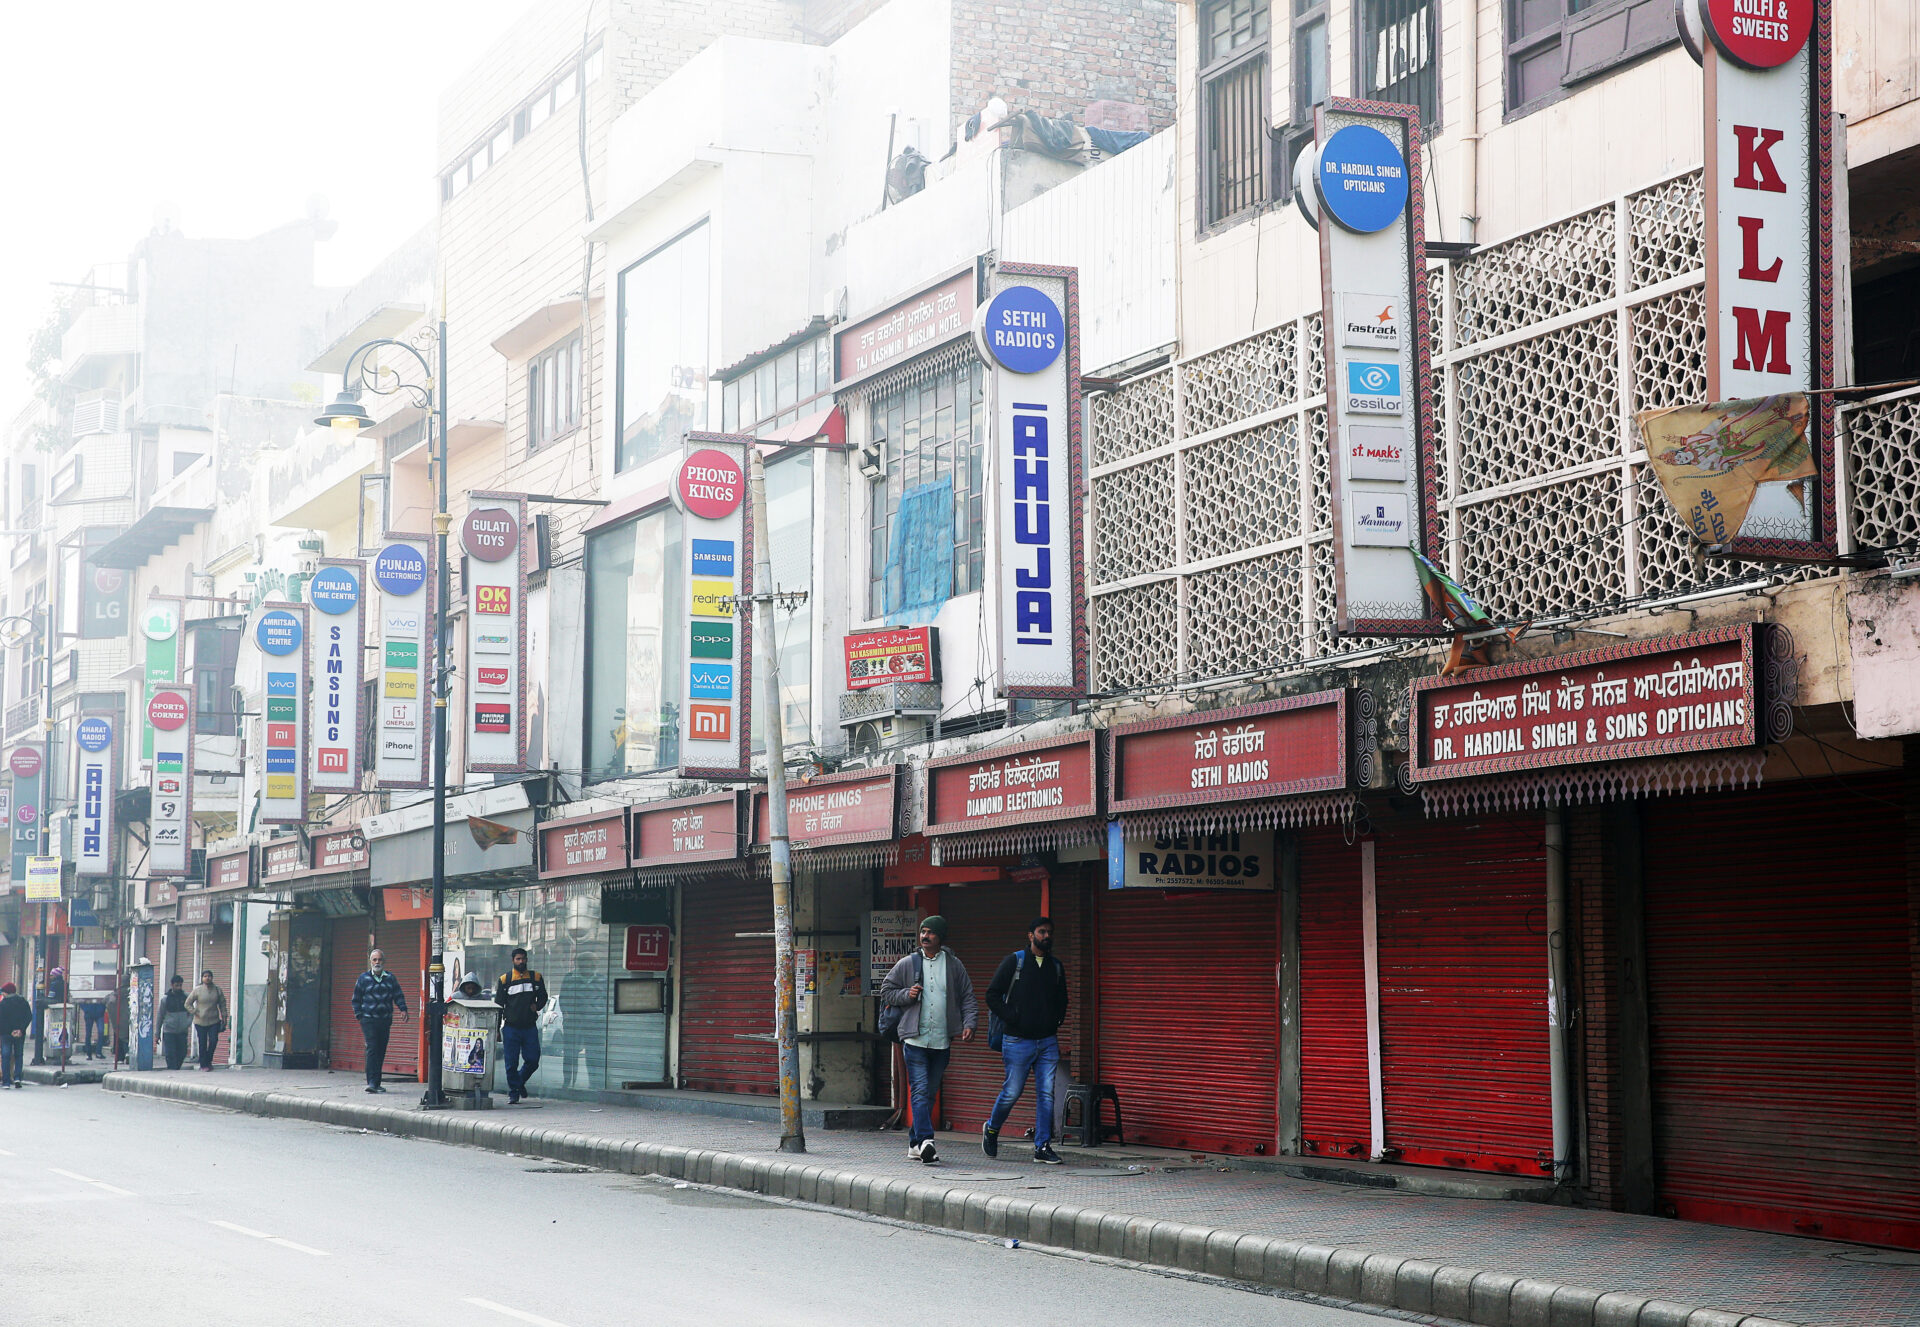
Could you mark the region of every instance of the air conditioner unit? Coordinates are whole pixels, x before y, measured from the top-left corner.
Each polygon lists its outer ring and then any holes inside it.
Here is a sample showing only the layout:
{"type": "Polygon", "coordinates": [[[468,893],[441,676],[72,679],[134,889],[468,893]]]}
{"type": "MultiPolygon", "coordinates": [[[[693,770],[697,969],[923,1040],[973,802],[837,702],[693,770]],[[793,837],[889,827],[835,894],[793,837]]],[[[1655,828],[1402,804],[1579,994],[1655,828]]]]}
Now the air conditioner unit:
{"type": "Polygon", "coordinates": [[[854,755],[876,755],[905,746],[927,742],[932,724],[924,716],[887,715],[860,722],[852,727],[849,737],[849,744],[854,755]]]}

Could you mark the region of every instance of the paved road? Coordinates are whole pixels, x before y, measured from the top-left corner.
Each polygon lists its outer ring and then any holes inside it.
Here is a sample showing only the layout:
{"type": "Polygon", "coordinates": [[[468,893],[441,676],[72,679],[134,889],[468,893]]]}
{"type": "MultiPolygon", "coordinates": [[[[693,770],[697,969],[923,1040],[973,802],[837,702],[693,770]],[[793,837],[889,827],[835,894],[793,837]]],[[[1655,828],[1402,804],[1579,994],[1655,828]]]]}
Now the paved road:
{"type": "Polygon", "coordinates": [[[1212,1327],[1380,1327],[1382,1318],[962,1237],[806,1210],[731,1194],[318,1125],[257,1118],[105,1093],[93,1086],[0,1093],[0,1321],[44,1326],[140,1321],[144,1327],[319,1324],[606,1327],[628,1324],[981,1324],[1032,1320],[1092,1327],[1200,1322],[1212,1327]]]}

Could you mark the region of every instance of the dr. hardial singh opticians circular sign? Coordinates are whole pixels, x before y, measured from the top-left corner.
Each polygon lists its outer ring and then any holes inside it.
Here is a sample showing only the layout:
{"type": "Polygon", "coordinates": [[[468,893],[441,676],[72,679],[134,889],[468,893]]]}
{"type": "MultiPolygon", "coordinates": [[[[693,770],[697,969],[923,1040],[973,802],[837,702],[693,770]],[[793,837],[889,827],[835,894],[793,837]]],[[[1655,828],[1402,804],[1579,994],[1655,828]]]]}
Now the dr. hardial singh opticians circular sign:
{"type": "Polygon", "coordinates": [[[1323,210],[1345,229],[1364,234],[1385,230],[1399,218],[1407,204],[1409,189],[1407,162],[1398,147],[1382,131],[1369,125],[1353,124],[1337,130],[1319,150],[1319,165],[1315,182],[1323,210]]]}

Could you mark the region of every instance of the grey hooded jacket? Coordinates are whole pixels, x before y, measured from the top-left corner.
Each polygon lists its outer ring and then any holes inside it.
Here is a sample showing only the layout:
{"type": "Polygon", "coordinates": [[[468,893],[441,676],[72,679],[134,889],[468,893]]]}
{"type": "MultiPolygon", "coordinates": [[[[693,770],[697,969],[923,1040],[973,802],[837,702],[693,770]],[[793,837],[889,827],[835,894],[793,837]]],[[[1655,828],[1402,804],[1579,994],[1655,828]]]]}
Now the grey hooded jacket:
{"type": "MultiPolygon", "coordinates": [[[[880,996],[881,1003],[903,1007],[897,1034],[902,1042],[920,1033],[920,1002],[908,993],[913,985],[916,954],[908,955],[895,964],[883,981],[880,996]]],[[[953,1040],[957,1042],[962,1031],[973,1029],[977,1015],[977,1003],[970,976],[954,951],[949,947],[944,950],[949,959],[947,992],[948,998],[947,1028],[953,1040]]]]}

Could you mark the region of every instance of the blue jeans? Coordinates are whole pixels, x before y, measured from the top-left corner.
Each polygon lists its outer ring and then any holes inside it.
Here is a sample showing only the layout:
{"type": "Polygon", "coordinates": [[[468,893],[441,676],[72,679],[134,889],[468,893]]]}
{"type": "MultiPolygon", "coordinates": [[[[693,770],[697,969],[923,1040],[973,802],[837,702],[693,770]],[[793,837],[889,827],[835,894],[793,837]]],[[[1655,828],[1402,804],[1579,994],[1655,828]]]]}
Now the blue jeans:
{"type": "Polygon", "coordinates": [[[1041,1039],[1026,1039],[1003,1032],[1002,1051],[1006,1072],[1005,1081],[991,1113],[988,1127],[997,1134],[1023,1091],[1030,1074],[1034,1074],[1036,1083],[1036,1122],[1034,1140],[1036,1149],[1049,1145],[1053,1134],[1055,1073],[1059,1060],[1058,1037],[1051,1036],[1041,1039]]]}
{"type": "Polygon", "coordinates": [[[510,1095],[526,1095],[526,1083],[538,1069],[541,1053],[538,1025],[524,1029],[508,1026],[502,1027],[502,1053],[510,1095]]]}
{"type": "Polygon", "coordinates": [[[10,1085],[18,1081],[22,1067],[25,1033],[0,1033],[0,1085],[10,1085]]]}
{"type": "Polygon", "coordinates": [[[933,1099],[939,1092],[950,1059],[951,1047],[935,1050],[908,1044],[902,1044],[910,1089],[910,1117],[909,1140],[910,1146],[932,1138],[934,1133],[933,1099]]]}
{"type": "Polygon", "coordinates": [[[98,1054],[103,1050],[106,1005],[102,1003],[89,1002],[81,1005],[84,1027],[84,1052],[90,1056],[98,1054]]]}

